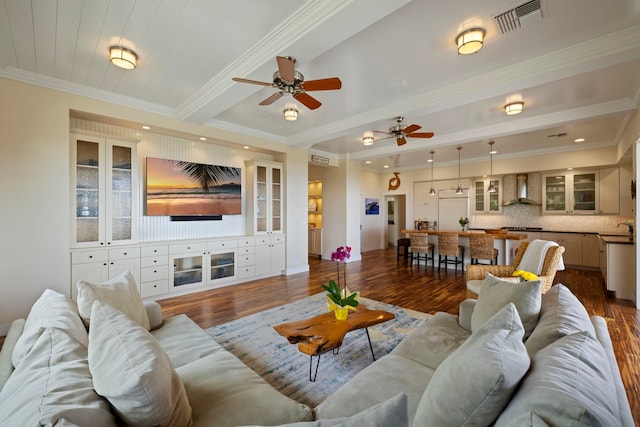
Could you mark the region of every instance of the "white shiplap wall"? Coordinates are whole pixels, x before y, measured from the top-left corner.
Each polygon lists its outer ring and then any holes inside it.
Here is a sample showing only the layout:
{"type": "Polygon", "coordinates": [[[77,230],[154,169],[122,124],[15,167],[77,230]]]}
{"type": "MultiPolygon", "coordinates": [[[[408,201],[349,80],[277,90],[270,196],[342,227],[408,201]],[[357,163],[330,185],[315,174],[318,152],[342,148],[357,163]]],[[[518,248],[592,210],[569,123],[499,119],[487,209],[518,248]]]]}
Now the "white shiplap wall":
{"type": "Polygon", "coordinates": [[[196,140],[192,140],[146,131],[142,131],[96,122],[70,118],[70,130],[103,135],[107,137],[139,141],[137,148],[138,164],[141,175],[139,179],[139,210],[142,214],[139,218],[138,226],[139,242],[146,242],[246,235],[245,213],[246,209],[246,188],[245,159],[258,158],[272,160],[271,156],[248,154],[243,148],[234,148],[196,140]],[[146,157],[152,157],[236,167],[242,168],[242,215],[224,215],[222,221],[200,221],[172,222],[168,216],[145,216],[145,191],[146,157]]]}

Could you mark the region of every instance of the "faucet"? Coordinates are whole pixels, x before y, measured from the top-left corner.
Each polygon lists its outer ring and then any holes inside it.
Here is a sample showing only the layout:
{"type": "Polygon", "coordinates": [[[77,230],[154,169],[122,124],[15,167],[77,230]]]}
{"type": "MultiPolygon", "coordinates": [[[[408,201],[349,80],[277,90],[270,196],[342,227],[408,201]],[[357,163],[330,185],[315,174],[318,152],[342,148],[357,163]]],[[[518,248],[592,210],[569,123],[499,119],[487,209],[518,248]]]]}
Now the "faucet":
{"type": "Polygon", "coordinates": [[[633,237],[634,231],[633,226],[634,225],[623,222],[621,223],[620,223],[616,226],[619,227],[620,225],[624,225],[628,227],[629,232],[633,237]]]}

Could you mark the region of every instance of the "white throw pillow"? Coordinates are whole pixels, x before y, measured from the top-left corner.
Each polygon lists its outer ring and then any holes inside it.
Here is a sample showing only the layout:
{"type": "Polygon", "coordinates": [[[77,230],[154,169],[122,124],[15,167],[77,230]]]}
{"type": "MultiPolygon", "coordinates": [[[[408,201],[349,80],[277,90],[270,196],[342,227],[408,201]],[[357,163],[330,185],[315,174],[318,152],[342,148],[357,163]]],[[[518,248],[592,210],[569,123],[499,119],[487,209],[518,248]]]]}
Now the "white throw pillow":
{"type": "Polygon", "coordinates": [[[99,427],[116,426],[116,421],[110,410],[109,403],[94,391],[87,358],[87,348],[62,330],[55,328],[47,328],[39,336],[32,348],[9,378],[0,392],[0,426],[46,426],[61,425],[61,419],[66,420],[64,425],[73,424],[99,427]]]}
{"type": "Polygon", "coordinates": [[[471,330],[474,332],[481,327],[489,319],[506,305],[510,303],[514,304],[521,319],[525,332],[523,337],[527,338],[535,327],[539,316],[541,305],[541,284],[540,280],[514,283],[496,277],[487,273],[480,290],[475,308],[471,318],[471,330]]]}
{"type": "Polygon", "coordinates": [[[530,366],[530,360],[522,339],[524,331],[521,321],[514,304],[509,303],[477,330],[436,369],[421,399],[416,412],[413,425],[426,427],[431,426],[443,427],[452,426],[491,425],[509,401],[511,396],[530,366]]]}
{"type": "Polygon", "coordinates": [[[78,309],[75,303],[68,297],[60,293],[50,289],[45,289],[41,296],[36,301],[32,306],[25,322],[22,333],[16,342],[12,355],[12,363],[15,368],[31,349],[44,330],[49,327],[54,327],[62,330],[82,344],[87,348],[88,342],[88,337],[86,329],[78,314],[78,309]]]}
{"type": "Polygon", "coordinates": [[[98,300],[94,303],[92,311],[88,354],[90,367],[96,392],[106,398],[111,404],[118,415],[128,426],[188,426],[191,422],[191,410],[184,387],[178,375],[171,365],[169,358],[152,335],[138,324],[112,306],[98,300]]]}
{"type": "Polygon", "coordinates": [[[80,280],[77,284],[78,293],[77,297],[79,313],[86,326],[89,326],[92,307],[94,301],[99,300],[113,306],[146,329],[150,331],[150,322],[136,283],[131,273],[127,271],[104,283],[96,284],[80,280]]]}

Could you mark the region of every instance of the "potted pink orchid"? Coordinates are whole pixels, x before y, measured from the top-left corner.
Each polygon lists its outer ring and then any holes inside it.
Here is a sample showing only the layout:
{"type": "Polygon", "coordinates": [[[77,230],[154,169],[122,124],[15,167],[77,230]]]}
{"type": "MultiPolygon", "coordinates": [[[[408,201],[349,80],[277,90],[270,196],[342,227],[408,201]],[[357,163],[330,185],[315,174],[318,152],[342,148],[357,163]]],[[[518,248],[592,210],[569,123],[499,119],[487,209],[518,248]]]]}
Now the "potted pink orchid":
{"type": "Polygon", "coordinates": [[[337,284],[334,280],[330,280],[328,285],[321,285],[328,292],[326,299],[329,310],[333,310],[337,319],[344,320],[347,318],[348,310],[353,310],[358,306],[359,292],[351,293],[346,286],[346,261],[350,258],[351,246],[339,246],[331,256],[331,261],[335,261],[337,266],[338,280],[337,284]],[[343,267],[343,285],[341,290],[340,286],[340,267],[341,263],[343,267]]]}

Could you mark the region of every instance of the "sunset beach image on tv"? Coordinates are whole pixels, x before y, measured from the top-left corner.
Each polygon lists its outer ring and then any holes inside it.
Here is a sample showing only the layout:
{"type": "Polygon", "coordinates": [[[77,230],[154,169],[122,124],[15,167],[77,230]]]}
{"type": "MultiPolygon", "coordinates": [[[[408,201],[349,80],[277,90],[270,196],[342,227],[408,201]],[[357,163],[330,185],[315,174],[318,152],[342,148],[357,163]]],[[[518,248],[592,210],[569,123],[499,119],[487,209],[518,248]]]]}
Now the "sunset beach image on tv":
{"type": "Polygon", "coordinates": [[[241,168],[146,157],[146,216],[174,216],[237,215],[242,213],[241,186],[241,168]]]}

